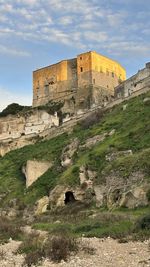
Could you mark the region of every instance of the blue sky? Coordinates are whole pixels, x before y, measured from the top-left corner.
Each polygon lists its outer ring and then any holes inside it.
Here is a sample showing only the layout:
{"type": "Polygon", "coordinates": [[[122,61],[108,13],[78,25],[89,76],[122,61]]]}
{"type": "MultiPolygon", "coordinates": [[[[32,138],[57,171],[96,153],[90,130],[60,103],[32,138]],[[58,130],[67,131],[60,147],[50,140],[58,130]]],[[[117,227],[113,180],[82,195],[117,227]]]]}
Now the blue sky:
{"type": "Polygon", "coordinates": [[[28,105],[32,104],[32,71],[43,66],[49,65],[66,58],[71,58],[85,51],[94,50],[100,53],[118,61],[126,68],[128,78],[142,68],[143,68],[146,62],[150,61],[150,4],[149,0],[74,0],[67,1],[61,0],[0,0],[0,111],[10,103],[15,102],[28,105]]]}

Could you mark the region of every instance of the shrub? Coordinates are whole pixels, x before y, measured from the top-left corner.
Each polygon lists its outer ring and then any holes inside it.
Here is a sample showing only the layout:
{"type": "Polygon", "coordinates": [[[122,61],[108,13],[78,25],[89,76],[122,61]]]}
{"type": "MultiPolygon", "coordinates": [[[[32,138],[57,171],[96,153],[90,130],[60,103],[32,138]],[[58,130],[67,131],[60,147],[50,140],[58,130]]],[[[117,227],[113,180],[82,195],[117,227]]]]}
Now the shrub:
{"type": "Polygon", "coordinates": [[[66,261],[71,252],[76,252],[78,249],[78,247],[76,239],[68,235],[60,234],[57,235],[52,237],[50,237],[46,243],[44,250],[45,250],[45,256],[55,262],[59,262],[62,260],[66,261]]]}
{"type": "Polygon", "coordinates": [[[0,217],[0,241],[4,241],[10,238],[11,237],[13,239],[17,239],[21,233],[20,226],[16,223],[11,220],[11,221],[4,217],[0,217]]]}
{"type": "Polygon", "coordinates": [[[144,216],[137,221],[135,229],[136,228],[138,230],[146,230],[144,229],[149,230],[150,230],[150,215],[145,215],[147,216],[144,216]]]}
{"type": "Polygon", "coordinates": [[[42,240],[40,240],[39,236],[40,235],[36,233],[32,233],[30,234],[24,238],[23,242],[20,246],[18,252],[20,253],[24,253],[26,254],[25,259],[22,266],[28,266],[28,267],[32,266],[32,264],[36,265],[44,256],[44,252],[42,244],[42,240]]]}
{"type": "Polygon", "coordinates": [[[18,252],[21,253],[26,253],[25,259],[23,265],[23,266],[27,266],[29,267],[33,264],[35,265],[44,258],[48,258],[53,261],[55,262],[59,262],[62,260],[66,261],[68,257],[72,251],[76,252],[78,249],[78,245],[76,239],[70,236],[66,233],[65,232],[63,233],[59,233],[53,236],[49,236],[46,240],[41,240],[41,237],[37,234],[36,233],[32,234],[25,238],[24,242],[21,245],[18,252]]]}
{"type": "Polygon", "coordinates": [[[24,110],[25,111],[30,109],[30,106],[23,106],[16,103],[13,103],[9,105],[1,112],[0,113],[0,117],[4,117],[8,115],[15,115],[20,112],[24,110]]]}

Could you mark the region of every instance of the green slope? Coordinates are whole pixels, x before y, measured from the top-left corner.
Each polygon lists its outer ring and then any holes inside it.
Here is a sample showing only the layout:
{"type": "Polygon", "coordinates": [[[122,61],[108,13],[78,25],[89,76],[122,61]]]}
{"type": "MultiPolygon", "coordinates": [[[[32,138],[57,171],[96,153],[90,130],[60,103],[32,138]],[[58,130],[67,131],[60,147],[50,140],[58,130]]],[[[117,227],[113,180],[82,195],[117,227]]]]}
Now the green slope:
{"type": "Polygon", "coordinates": [[[149,122],[150,116],[150,102],[143,103],[143,99],[146,97],[150,97],[150,92],[146,94],[132,99],[126,103],[128,104],[126,109],[124,112],[122,107],[125,103],[119,105],[106,112],[100,117],[98,122],[91,126],[91,118],[88,126],[88,121],[81,122],[76,126],[71,134],[64,134],[50,140],[37,143],[11,152],[2,158],[0,158],[0,206],[3,207],[9,205],[11,199],[17,198],[20,206],[25,204],[32,205],[39,198],[45,195],[48,195],[49,191],[57,184],[61,183],[75,185],[79,183],[79,168],[82,164],[89,166],[91,170],[96,170],[98,173],[98,177],[96,183],[101,183],[103,179],[103,175],[109,171],[114,170],[120,171],[122,176],[127,176],[134,170],[140,169],[145,172],[145,177],[150,180],[150,126],[149,122]],[[98,144],[89,149],[81,149],[74,155],[73,160],[74,162],[72,166],[66,169],[61,167],[60,162],[61,150],[70,142],[72,138],[78,137],[81,144],[88,138],[105,132],[109,132],[114,129],[116,130],[115,134],[111,136],[107,136],[104,142],[98,144]],[[42,176],[27,190],[25,187],[25,179],[22,173],[21,169],[23,165],[28,159],[49,160],[54,162],[53,168],[49,170],[42,176]],[[105,155],[112,151],[127,150],[132,148],[133,155],[118,159],[109,164],[105,159],[105,155]]]}

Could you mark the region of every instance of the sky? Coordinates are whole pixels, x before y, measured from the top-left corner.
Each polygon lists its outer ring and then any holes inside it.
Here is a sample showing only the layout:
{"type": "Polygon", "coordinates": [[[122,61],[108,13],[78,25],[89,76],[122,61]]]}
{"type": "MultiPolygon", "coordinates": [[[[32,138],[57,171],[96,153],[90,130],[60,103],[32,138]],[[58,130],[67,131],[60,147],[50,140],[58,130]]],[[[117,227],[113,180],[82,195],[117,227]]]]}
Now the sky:
{"type": "Polygon", "coordinates": [[[150,4],[149,0],[72,0],[68,1],[64,0],[0,0],[0,110],[4,109],[7,105],[13,102],[28,105],[32,105],[32,71],[41,67],[53,64],[64,59],[74,58],[80,53],[93,50],[120,62],[127,72],[127,77],[131,76],[144,67],[146,62],[150,62],[150,4]]]}

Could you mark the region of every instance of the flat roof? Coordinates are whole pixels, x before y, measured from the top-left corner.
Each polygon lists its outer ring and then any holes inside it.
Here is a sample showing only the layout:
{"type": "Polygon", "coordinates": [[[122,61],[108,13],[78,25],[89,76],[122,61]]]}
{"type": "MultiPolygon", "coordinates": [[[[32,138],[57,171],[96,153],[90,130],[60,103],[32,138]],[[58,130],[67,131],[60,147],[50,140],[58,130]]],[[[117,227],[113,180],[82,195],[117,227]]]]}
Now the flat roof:
{"type": "Polygon", "coordinates": [[[37,69],[32,72],[36,72],[43,69],[53,66],[57,65],[63,62],[68,61],[74,60],[77,58],[74,58],[70,59],[65,59],[53,64],[43,67],[37,69]]]}
{"type": "Polygon", "coordinates": [[[53,64],[43,67],[37,69],[32,72],[37,72],[38,71],[49,67],[54,66],[66,61],[69,61],[77,59],[78,56],[90,53],[94,53],[105,58],[106,58],[111,61],[117,63],[123,70],[124,68],[125,73],[126,71],[126,70],[119,62],[108,57],[96,52],[97,51],[92,50],[94,51],[90,51],[84,52],[80,54],[78,54],[76,58],[69,59],[65,59],[53,64]]]}

